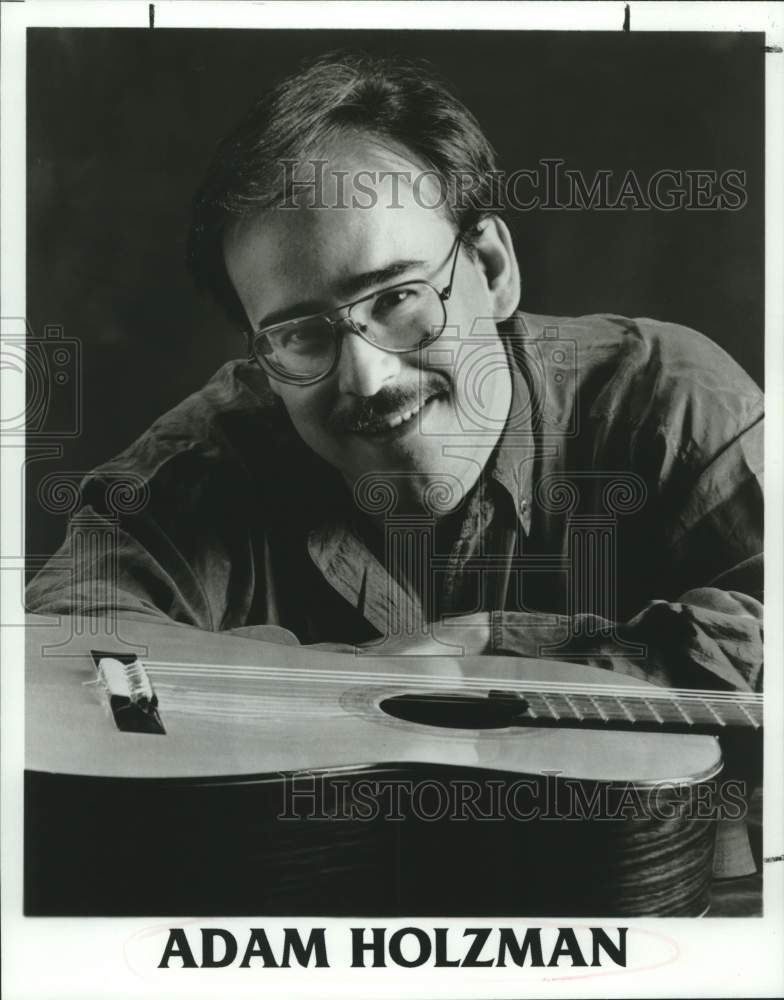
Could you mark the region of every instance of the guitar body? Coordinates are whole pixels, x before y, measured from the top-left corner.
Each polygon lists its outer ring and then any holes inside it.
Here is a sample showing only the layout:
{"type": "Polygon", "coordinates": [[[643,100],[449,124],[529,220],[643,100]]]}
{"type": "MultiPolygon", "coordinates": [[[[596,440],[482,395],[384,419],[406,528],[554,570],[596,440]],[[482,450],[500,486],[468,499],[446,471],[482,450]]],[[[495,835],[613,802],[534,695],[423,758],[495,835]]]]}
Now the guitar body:
{"type": "Polygon", "coordinates": [[[698,915],[708,907],[715,825],[704,807],[723,762],[715,736],[539,725],[523,693],[539,683],[656,691],[638,681],[578,665],[507,657],[391,657],[332,654],[264,643],[153,621],[121,620],[111,629],[98,619],[30,618],[26,633],[25,912],[29,915],[495,915],[698,915]],[[97,675],[97,653],[139,658],[155,692],[162,731],[122,732],[97,675]],[[423,695],[425,707],[407,705],[412,693],[423,695]]]}

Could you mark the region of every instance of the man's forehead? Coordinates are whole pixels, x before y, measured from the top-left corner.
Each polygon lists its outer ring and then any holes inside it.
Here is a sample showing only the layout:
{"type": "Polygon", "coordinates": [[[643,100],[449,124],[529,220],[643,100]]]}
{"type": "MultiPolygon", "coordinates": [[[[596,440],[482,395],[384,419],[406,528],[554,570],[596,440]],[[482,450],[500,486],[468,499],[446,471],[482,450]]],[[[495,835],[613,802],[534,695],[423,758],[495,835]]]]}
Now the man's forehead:
{"type": "Polygon", "coordinates": [[[376,165],[375,187],[371,177],[351,172],[356,161],[345,150],[327,161],[325,174],[333,179],[321,189],[322,202],[315,206],[302,197],[290,207],[277,206],[239,221],[226,236],[226,260],[229,273],[247,307],[251,307],[259,320],[260,297],[264,299],[264,315],[300,301],[328,303],[359,274],[382,269],[403,260],[432,262],[445,252],[455,229],[442,208],[434,208],[432,192],[425,196],[427,177],[418,186],[413,171],[419,168],[392,153],[374,151],[357,162],[376,165]],[[380,163],[385,169],[400,168],[396,190],[391,192],[389,179],[378,176],[380,163]],[[376,197],[362,196],[351,185],[358,180],[375,191],[376,197]]]}
{"type": "MultiPolygon", "coordinates": [[[[432,172],[414,153],[402,144],[388,138],[358,133],[340,133],[318,145],[297,160],[288,162],[281,174],[281,181],[285,189],[288,181],[292,182],[286,193],[299,203],[307,203],[309,193],[306,185],[318,180],[323,187],[324,199],[333,205],[344,191],[360,184],[367,189],[392,192],[395,185],[412,187],[416,183],[424,185],[432,172]]],[[[387,202],[392,207],[392,198],[387,202]]]]}
{"type": "MultiPolygon", "coordinates": [[[[326,235],[334,242],[351,234],[351,238],[381,231],[394,240],[397,229],[401,236],[414,225],[423,226],[437,219],[445,219],[447,214],[440,182],[433,171],[402,145],[377,137],[361,134],[341,134],[313,149],[297,160],[288,160],[281,164],[281,202],[264,213],[264,221],[272,224],[269,234],[280,242],[293,243],[326,235]],[[396,226],[402,214],[405,219],[405,226],[396,226]]],[[[245,230],[256,228],[252,218],[239,221],[234,228],[235,234],[242,235],[245,230]]]]}
{"type": "Polygon", "coordinates": [[[340,272],[343,268],[353,269],[358,262],[363,266],[379,266],[398,254],[422,253],[427,258],[431,252],[439,250],[453,228],[447,219],[433,212],[405,204],[398,210],[379,207],[338,209],[293,208],[289,210],[276,208],[267,210],[237,226],[228,241],[244,253],[271,261],[285,259],[314,262],[314,258],[318,259],[319,268],[340,272]]]}

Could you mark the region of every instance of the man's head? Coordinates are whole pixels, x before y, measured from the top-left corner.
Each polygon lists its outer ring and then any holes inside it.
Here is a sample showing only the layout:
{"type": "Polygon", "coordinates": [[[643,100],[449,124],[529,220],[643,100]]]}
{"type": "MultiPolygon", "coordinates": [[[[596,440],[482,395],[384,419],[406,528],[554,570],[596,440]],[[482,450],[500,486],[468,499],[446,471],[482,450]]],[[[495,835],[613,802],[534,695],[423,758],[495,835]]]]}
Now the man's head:
{"type": "Polygon", "coordinates": [[[519,299],[519,276],[508,230],[492,212],[495,174],[493,152],[470,113],[420,67],[357,56],[324,58],[285,82],[259,103],[221,149],[196,201],[190,249],[191,268],[248,331],[263,331],[257,340],[272,349],[264,332],[273,324],[321,312],[334,321],[335,364],[316,381],[289,380],[284,370],[268,369],[272,389],[281,398],[298,433],[314,451],[338,469],[350,486],[367,474],[393,476],[404,507],[420,507],[429,486],[446,478],[454,487],[455,503],[474,483],[496,443],[510,407],[511,382],[507,359],[494,323],[510,317],[519,299]],[[379,316],[390,296],[355,306],[350,317],[367,319],[367,337],[336,309],[409,280],[430,283],[434,294],[444,291],[445,331],[437,340],[419,349],[389,351],[379,316]]]}

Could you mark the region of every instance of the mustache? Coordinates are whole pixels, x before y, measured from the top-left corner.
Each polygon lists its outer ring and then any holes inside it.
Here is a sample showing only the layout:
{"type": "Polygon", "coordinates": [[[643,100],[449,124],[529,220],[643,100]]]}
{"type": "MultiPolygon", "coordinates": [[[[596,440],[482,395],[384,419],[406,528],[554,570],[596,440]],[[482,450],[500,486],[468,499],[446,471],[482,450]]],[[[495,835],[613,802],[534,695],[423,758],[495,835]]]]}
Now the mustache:
{"type": "Polygon", "coordinates": [[[448,381],[433,374],[411,386],[392,386],[382,389],[372,397],[360,398],[334,412],[329,420],[330,428],[334,431],[342,433],[359,433],[372,431],[384,425],[391,416],[419,408],[432,397],[445,394],[449,391],[448,381]]]}

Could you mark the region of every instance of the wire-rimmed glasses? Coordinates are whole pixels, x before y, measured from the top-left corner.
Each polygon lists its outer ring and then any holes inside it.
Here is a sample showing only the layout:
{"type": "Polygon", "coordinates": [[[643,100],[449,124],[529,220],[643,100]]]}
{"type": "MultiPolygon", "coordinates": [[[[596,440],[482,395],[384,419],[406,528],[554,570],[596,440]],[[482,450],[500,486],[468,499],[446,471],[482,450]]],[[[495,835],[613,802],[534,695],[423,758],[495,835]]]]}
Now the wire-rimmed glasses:
{"type": "Polygon", "coordinates": [[[337,308],[264,327],[248,334],[249,360],[255,361],[275,379],[297,385],[311,385],[330,375],[337,368],[344,334],[353,333],[384,352],[402,354],[423,348],[438,339],[446,324],[446,302],[451,294],[462,235],[458,234],[448,257],[439,271],[452,259],[449,283],[441,291],[425,279],[411,280],[390,285],[337,308]]]}

